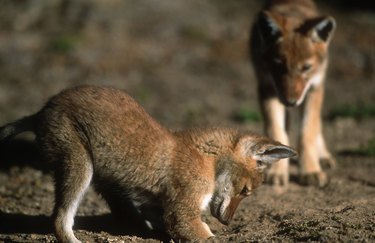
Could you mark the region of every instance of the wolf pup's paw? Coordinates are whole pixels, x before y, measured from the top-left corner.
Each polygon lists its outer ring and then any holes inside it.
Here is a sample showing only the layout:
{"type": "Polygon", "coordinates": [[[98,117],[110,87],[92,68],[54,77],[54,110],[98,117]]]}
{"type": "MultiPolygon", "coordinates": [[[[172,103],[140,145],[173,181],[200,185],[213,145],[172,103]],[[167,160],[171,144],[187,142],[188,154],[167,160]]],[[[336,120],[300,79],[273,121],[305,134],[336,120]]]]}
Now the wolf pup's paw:
{"type": "Polygon", "coordinates": [[[316,172],[305,174],[300,175],[300,183],[303,185],[308,185],[320,187],[323,187],[327,185],[329,181],[326,173],[322,171],[317,171],[319,172],[316,172]]]}

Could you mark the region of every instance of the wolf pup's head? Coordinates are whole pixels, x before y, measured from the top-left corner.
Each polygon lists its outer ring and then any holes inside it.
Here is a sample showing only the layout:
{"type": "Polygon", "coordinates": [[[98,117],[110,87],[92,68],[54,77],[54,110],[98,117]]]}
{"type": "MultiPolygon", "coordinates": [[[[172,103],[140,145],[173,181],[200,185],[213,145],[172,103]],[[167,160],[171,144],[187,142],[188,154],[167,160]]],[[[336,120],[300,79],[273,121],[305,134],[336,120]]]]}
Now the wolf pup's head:
{"type": "Polygon", "coordinates": [[[336,25],[335,20],[331,17],[319,17],[302,21],[297,18],[289,18],[273,13],[266,11],[260,13],[257,21],[262,41],[262,47],[267,63],[268,69],[272,77],[281,102],[288,106],[296,106],[302,103],[306,94],[310,87],[318,85],[323,80],[327,62],[328,46],[333,35],[336,25]]]}
{"type": "Polygon", "coordinates": [[[293,157],[298,153],[289,147],[265,137],[250,135],[244,135],[238,139],[232,152],[221,155],[217,158],[217,164],[215,180],[215,190],[210,203],[211,214],[224,224],[228,224],[232,218],[237,207],[243,198],[250,195],[252,191],[262,183],[263,177],[263,170],[268,166],[281,159],[293,157]]]}

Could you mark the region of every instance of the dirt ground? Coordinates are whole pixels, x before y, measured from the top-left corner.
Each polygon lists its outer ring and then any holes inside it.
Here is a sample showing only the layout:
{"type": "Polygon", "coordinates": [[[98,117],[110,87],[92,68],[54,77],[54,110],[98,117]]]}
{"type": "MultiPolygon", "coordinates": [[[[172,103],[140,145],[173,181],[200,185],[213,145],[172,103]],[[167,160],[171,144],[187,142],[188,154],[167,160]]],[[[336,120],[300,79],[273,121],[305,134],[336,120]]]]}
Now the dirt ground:
{"type": "MultiPolygon", "coordinates": [[[[195,126],[222,125],[247,129],[262,133],[262,122],[256,119],[259,113],[253,71],[249,61],[247,44],[250,26],[255,13],[260,7],[260,1],[194,0],[190,1],[174,0],[152,1],[87,0],[21,1],[0,0],[0,125],[37,111],[49,97],[64,88],[84,83],[114,86],[125,90],[137,99],[153,117],[172,130],[195,126]]],[[[229,226],[224,226],[207,214],[203,217],[216,235],[212,242],[322,241],[329,242],[375,242],[375,153],[367,148],[375,138],[375,10],[364,4],[358,7],[344,5],[351,1],[331,1],[318,2],[323,13],[336,17],[338,27],[331,47],[331,60],[326,83],[326,96],[323,114],[325,137],[338,162],[337,168],[329,172],[330,182],[325,188],[318,188],[298,185],[296,165],[292,164],[290,185],[283,194],[276,193],[271,186],[264,185],[251,196],[243,201],[229,226]],[[355,109],[355,114],[344,115],[348,109],[355,109]]],[[[42,162],[33,142],[33,134],[26,134],[11,142],[0,146],[0,242],[55,242],[49,217],[53,207],[53,181],[50,169],[42,162]]],[[[79,208],[75,225],[76,236],[85,242],[157,242],[161,239],[154,235],[146,235],[124,219],[124,226],[114,222],[104,201],[91,188],[79,208]]],[[[299,123],[292,121],[292,139],[294,146],[299,123]]]]}

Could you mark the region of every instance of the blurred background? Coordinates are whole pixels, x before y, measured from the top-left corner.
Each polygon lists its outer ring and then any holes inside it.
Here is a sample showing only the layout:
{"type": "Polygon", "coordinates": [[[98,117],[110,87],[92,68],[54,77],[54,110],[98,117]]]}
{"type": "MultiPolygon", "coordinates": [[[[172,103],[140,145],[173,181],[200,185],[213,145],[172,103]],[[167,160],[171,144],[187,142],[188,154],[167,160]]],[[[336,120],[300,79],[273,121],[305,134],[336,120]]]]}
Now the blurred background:
{"type": "MultiPolygon", "coordinates": [[[[143,105],[147,111],[161,123],[173,130],[194,126],[222,125],[239,127],[262,133],[262,119],[258,108],[255,77],[249,58],[248,38],[251,24],[263,1],[251,0],[78,0],[0,0],[0,126],[24,116],[37,112],[50,97],[65,88],[81,84],[109,85],[125,90],[143,105]]],[[[337,20],[337,29],[330,48],[330,61],[326,84],[326,96],[323,114],[325,135],[330,148],[339,160],[339,168],[330,187],[324,191],[309,191],[310,199],[300,202],[298,198],[306,198],[305,188],[292,187],[297,198],[285,198],[282,205],[289,205],[289,210],[300,210],[292,215],[280,207],[276,199],[258,196],[253,203],[257,210],[244,209],[240,212],[260,212],[248,218],[237,217],[238,222],[228,231],[222,231],[222,235],[235,234],[241,229],[260,240],[267,231],[278,240],[283,239],[283,232],[292,240],[324,239],[356,241],[353,235],[367,239],[375,239],[374,205],[363,200],[354,206],[362,210],[356,215],[361,229],[348,227],[355,217],[350,216],[336,220],[336,206],[348,201],[348,194],[355,198],[374,197],[375,115],[375,10],[373,2],[368,0],[319,0],[318,5],[323,15],[331,15],[337,20]],[[316,216],[321,212],[321,202],[327,202],[326,207],[335,213],[331,218],[316,218],[317,223],[300,228],[283,220],[291,217],[296,222],[303,220],[309,212],[316,216]],[[327,238],[299,238],[298,234],[287,234],[290,226],[296,232],[305,232],[323,226],[327,224],[327,238]],[[337,232],[330,236],[330,227],[336,223],[343,233],[348,232],[349,238],[342,238],[337,232]],[[308,211],[295,205],[305,205],[308,200],[315,210],[308,211]],[[335,196],[335,202],[329,201],[324,193],[335,196]],[[270,222],[268,228],[263,226],[265,222],[270,222]]],[[[22,151],[15,147],[15,152],[9,152],[4,158],[5,147],[0,154],[0,212],[50,215],[53,201],[53,185],[50,177],[35,170],[12,165],[16,154],[24,156],[18,160],[29,160],[35,153],[31,150],[22,151]]],[[[90,193],[79,213],[93,214],[102,212],[103,205],[90,193]]],[[[8,233],[15,233],[24,219],[15,217],[14,227],[10,226],[8,233]]],[[[0,218],[0,234],[2,225],[9,223],[9,216],[0,218]]],[[[24,238],[9,238],[4,238],[23,242],[24,238]]]]}
{"type": "MultiPolygon", "coordinates": [[[[254,15],[260,9],[262,1],[242,0],[229,1],[223,0],[188,1],[176,0],[153,1],[147,0],[80,0],[0,0],[0,125],[39,110],[48,98],[65,88],[80,84],[92,84],[109,85],[124,89],[139,101],[159,121],[172,129],[195,125],[219,124],[240,125],[248,121],[256,123],[247,126],[256,126],[260,119],[256,97],[255,78],[248,57],[248,43],[249,31],[254,15]]],[[[350,105],[352,109],[374,107],[375,95],[375,12],[370,1],[355,1],[332,0],[318,2],[322,13],[334,16],[338,24],[331,50],[331,59],[327,82],[327,95],[324,115],[333,117],[343,106],[350,105]]]]}

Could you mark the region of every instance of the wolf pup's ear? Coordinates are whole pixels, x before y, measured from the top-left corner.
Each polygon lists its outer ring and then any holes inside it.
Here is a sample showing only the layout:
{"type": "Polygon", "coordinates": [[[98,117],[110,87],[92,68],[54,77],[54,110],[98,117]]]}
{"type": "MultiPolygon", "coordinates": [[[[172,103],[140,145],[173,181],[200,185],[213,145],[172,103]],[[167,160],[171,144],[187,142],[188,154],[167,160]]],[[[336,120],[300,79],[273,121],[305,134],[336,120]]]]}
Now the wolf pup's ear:
{"type": "Polygon", "coordinates": [[[296,156],[297,152],[292,148],[272,140],[265,137],[249,136],[245,136],[240,139],[237,145],[240,152],[243,156],[247,156],[252,158],[257,161],[257,169],[263,169],[269,165],[282,159],[289,158],[296,156]]]}
{"type": "Polygon", "coordinates": [[[257,151],[255,155],[253,156],[256,160],[260,162],[258,166],[265,165],[269,165],[280,160],[281,159],[289,158],[293,157],[297,155],[297,153],[295,150],[288,146],[282,145],[273,145],[271,144],[257,151]]]}
{"type": "Polygon", "coordinates": [[[266,11],[263,11],[259,13],[258,20],[257,22],[259,27],[260,33],[264,41],[268,44],[272,44],[277,42],[281,40],[282,36],[282,31],[279,25],[277,20],[270,12],[266,11]]]}
{"type": "Polygon", "coordinates": [[[332,17],[321,17],[316,19],[310,20],[310,23],[309,23],[311,27],[310,32],[309,31],[311,37],[314,42],[323,42],[328,44],[330,41],[336,28],[336,22],[334,18],[332,17]]]}

